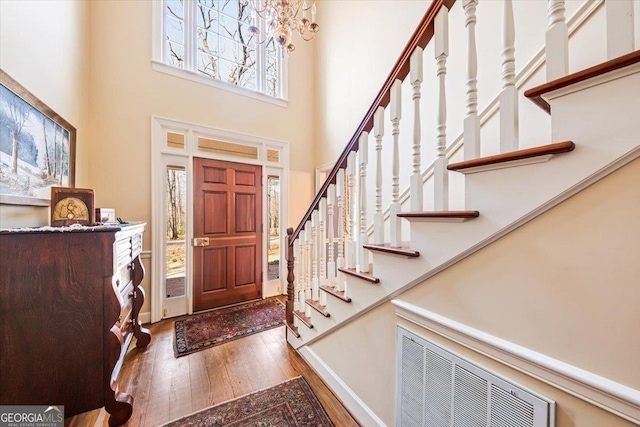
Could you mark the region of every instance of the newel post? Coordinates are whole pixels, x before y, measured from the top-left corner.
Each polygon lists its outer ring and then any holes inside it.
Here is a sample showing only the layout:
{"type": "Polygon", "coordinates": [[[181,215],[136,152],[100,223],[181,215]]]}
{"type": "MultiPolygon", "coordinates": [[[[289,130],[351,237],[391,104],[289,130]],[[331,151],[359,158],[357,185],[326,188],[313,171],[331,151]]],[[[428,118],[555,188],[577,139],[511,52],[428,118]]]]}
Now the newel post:
{"type": "Polygon", "coordinates": [[[293,316],[294,294],[294,267],[295,261],[292,237],[294,229],[290,227],[287,230],[287,256],[286,254],[287,262],[287,290],[286,313],[286,321],[288,325],[293,325],[293,316]]]}

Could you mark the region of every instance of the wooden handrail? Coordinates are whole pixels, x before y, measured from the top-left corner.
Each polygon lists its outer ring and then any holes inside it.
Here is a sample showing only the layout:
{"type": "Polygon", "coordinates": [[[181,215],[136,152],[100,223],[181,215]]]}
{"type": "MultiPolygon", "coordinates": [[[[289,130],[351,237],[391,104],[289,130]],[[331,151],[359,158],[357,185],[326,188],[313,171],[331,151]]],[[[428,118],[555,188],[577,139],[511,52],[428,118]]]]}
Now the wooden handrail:
{"type": "Polygon", "coordinates": [[[289,237],[289,245],[293,244],[306,223],[311,217],[312,213],[318,206],[321,199],[325,195],[330,184],[334,182],[339,169],[346,167],[347,158],[350,152],[358,150],[358,141],[362,132],[372,130],[374,114],[379,106],[386,107],[390,102],[390,88],[396,80],[404,80],[410,70],[410,57],[417,46],[425,48],[434,35],[434,20],[437,14],[444,5],[449,9],[454,5],[456,0],[434,0],[402,52],[394,67],[355,132],[342,152],[310,206],[295,230],[289,237]]]}

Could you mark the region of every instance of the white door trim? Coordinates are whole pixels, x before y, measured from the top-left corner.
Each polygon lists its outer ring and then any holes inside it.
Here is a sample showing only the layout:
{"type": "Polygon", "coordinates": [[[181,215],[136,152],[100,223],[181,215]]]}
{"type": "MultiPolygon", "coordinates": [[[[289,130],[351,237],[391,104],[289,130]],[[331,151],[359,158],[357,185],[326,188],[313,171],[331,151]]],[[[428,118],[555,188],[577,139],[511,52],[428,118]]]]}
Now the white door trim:
{"type": "MultiPolygon", "coordinates": [[[[193,266],[192,248],[190,244],[193,234],[193,161],[195,157],[258,165],[262,166],[263,183],[265,183],[269,171],[280,170],[281,182],[281,203],[280,224],[281,230],[286,230],[288,223],[288,192],[289,144],[286,142],[249,135],[186,122],[152,116],[151,120],[152,134],[152,148],[151,152],[152,170],[152,207],[151,236],[152,262],[150,286],[151,290],[151,322],[162,321],[164,303],[163,284],[165,260],[164,243],[165,224],[164,199],[165,195],[164,170],[168,158],[181,163],[187,171],[187,223],[186,238],[187,242],[186,263],[186,314],[193,313],[193,297],[192,288],[193,266]],[[251,159],[230,155],[199,151],[197,142],[200,137],[257,148],[257,159],[251,159]],[[167,147],[167,131],[185,135],[185,143],[183,148],[167,147]],[[279,154],[279,161],[268,161],[268,150],[276,150],[279,154]]],[[[281,259],[285,259],[285,245],[281,245],[281,259]]],[[[263,202],[263,220],[267,219],[266,206],[263,202]]],[[[263,259],[263,271],[266,275],[266,253],[263,259]]],[[[263,232],[263,242],[267,241],[266,228],[263,232]]],[[[263,184],[263,196],[266,201],[266,188],[263,184]]],[[[284,277],[281,273],[281,282],[284,277]]]]}

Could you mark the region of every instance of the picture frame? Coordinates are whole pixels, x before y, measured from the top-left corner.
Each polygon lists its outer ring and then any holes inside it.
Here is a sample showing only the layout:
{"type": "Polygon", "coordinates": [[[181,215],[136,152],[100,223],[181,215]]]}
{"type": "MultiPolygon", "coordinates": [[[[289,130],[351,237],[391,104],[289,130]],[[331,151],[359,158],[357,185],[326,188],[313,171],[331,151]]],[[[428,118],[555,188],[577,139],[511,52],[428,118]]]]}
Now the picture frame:
{"type": "Polygon", "coordinates": [[[10,204],[40,206],[50,206],[51,186],[75,187],[75,165],[76,129],[0,68],[0,204],[10,204]]]}
{"type": "Polygon", "coordinates": [[[95,208],[95,223],[116,223],[115,209],[111,208],[95,208]]]}
{"type": "Polygon", "coordinates": [[[94,193],[93,189],[74,188],[66,187],[51,187],[51,212],[50,222],[51,226],[67,226],[75,224],[88,225],[92,225],[95,223],[94,216],[94,193]]]}

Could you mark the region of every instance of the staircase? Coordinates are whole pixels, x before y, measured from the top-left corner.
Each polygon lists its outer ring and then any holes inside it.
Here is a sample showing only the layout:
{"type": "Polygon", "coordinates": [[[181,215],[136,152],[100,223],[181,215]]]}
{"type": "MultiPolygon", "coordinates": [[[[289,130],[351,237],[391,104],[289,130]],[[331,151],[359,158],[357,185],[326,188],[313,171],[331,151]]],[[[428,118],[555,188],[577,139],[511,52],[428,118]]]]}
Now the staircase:
{"type": "MultiPolygon", "coordinates": [[[[502,86],[494,107],[499,113],[499,154],[484,156],[486,114],[478,113],[476,19],[477,0],[434,0],[392,71],[297,228],[289,230],[287,323],[289,344],[299,350],[447,268],[502,237],[634,159],[640,156],[640,104],[640,51],[628,51],[634,37],[633,31],[620,35],[620,28],[607,28],[608,46],[606,62],[569,74],[569,34],[582,25],[579,16],[565,20],[564,0],[549,0],[544,51],[547,83],[526,89],[523,95],[550,115],[550,121],[535,119],[550,126],[551,140],[540,139],[538,145],[521,147],[519,129],[528,118],[519,114],[519,82],[527,81],[515,73],[513,1],[504,0],[496,25],[503,27],[502,86]],[[456,71],[466,88],[466,96],[459,105],[452,105],[446,91],[455,83],[446,79],[449,44],[450,10],[462,7],[463,26],[454,30],[466,34],[466,74],[456,71]],[[435,135],[423,135],[421,103],[427,49],[434,54],[436,73],[431,75],[429,95],[437,100],[435,135]],[[462,136],[456,139],[447,136],[447,115],[454,109],[465,111],[462,136]],[[435,140],[432,164],[422,164],[424,139],[435,140]],[[410,185],[402,196],[400,192],[401,174],[410,185]],[[408,118],[402,115],[407,103],[413,106],[408,118]],[[405,91],[411,94],[411,103],[401,101],[405,91]],[[383,158],[383,142],[392,155],[383,158]],[[391,124],[391,134],[385,134],[386,120],[391,124]],[[410,120],[410,126],[400,126],[401,120],[410,120]],[[401,170],[400,164],[411,165],[410,170],[401,170]]],[[[607,21],[616,22],[617,8],[606,9],[607,21]]]]}

